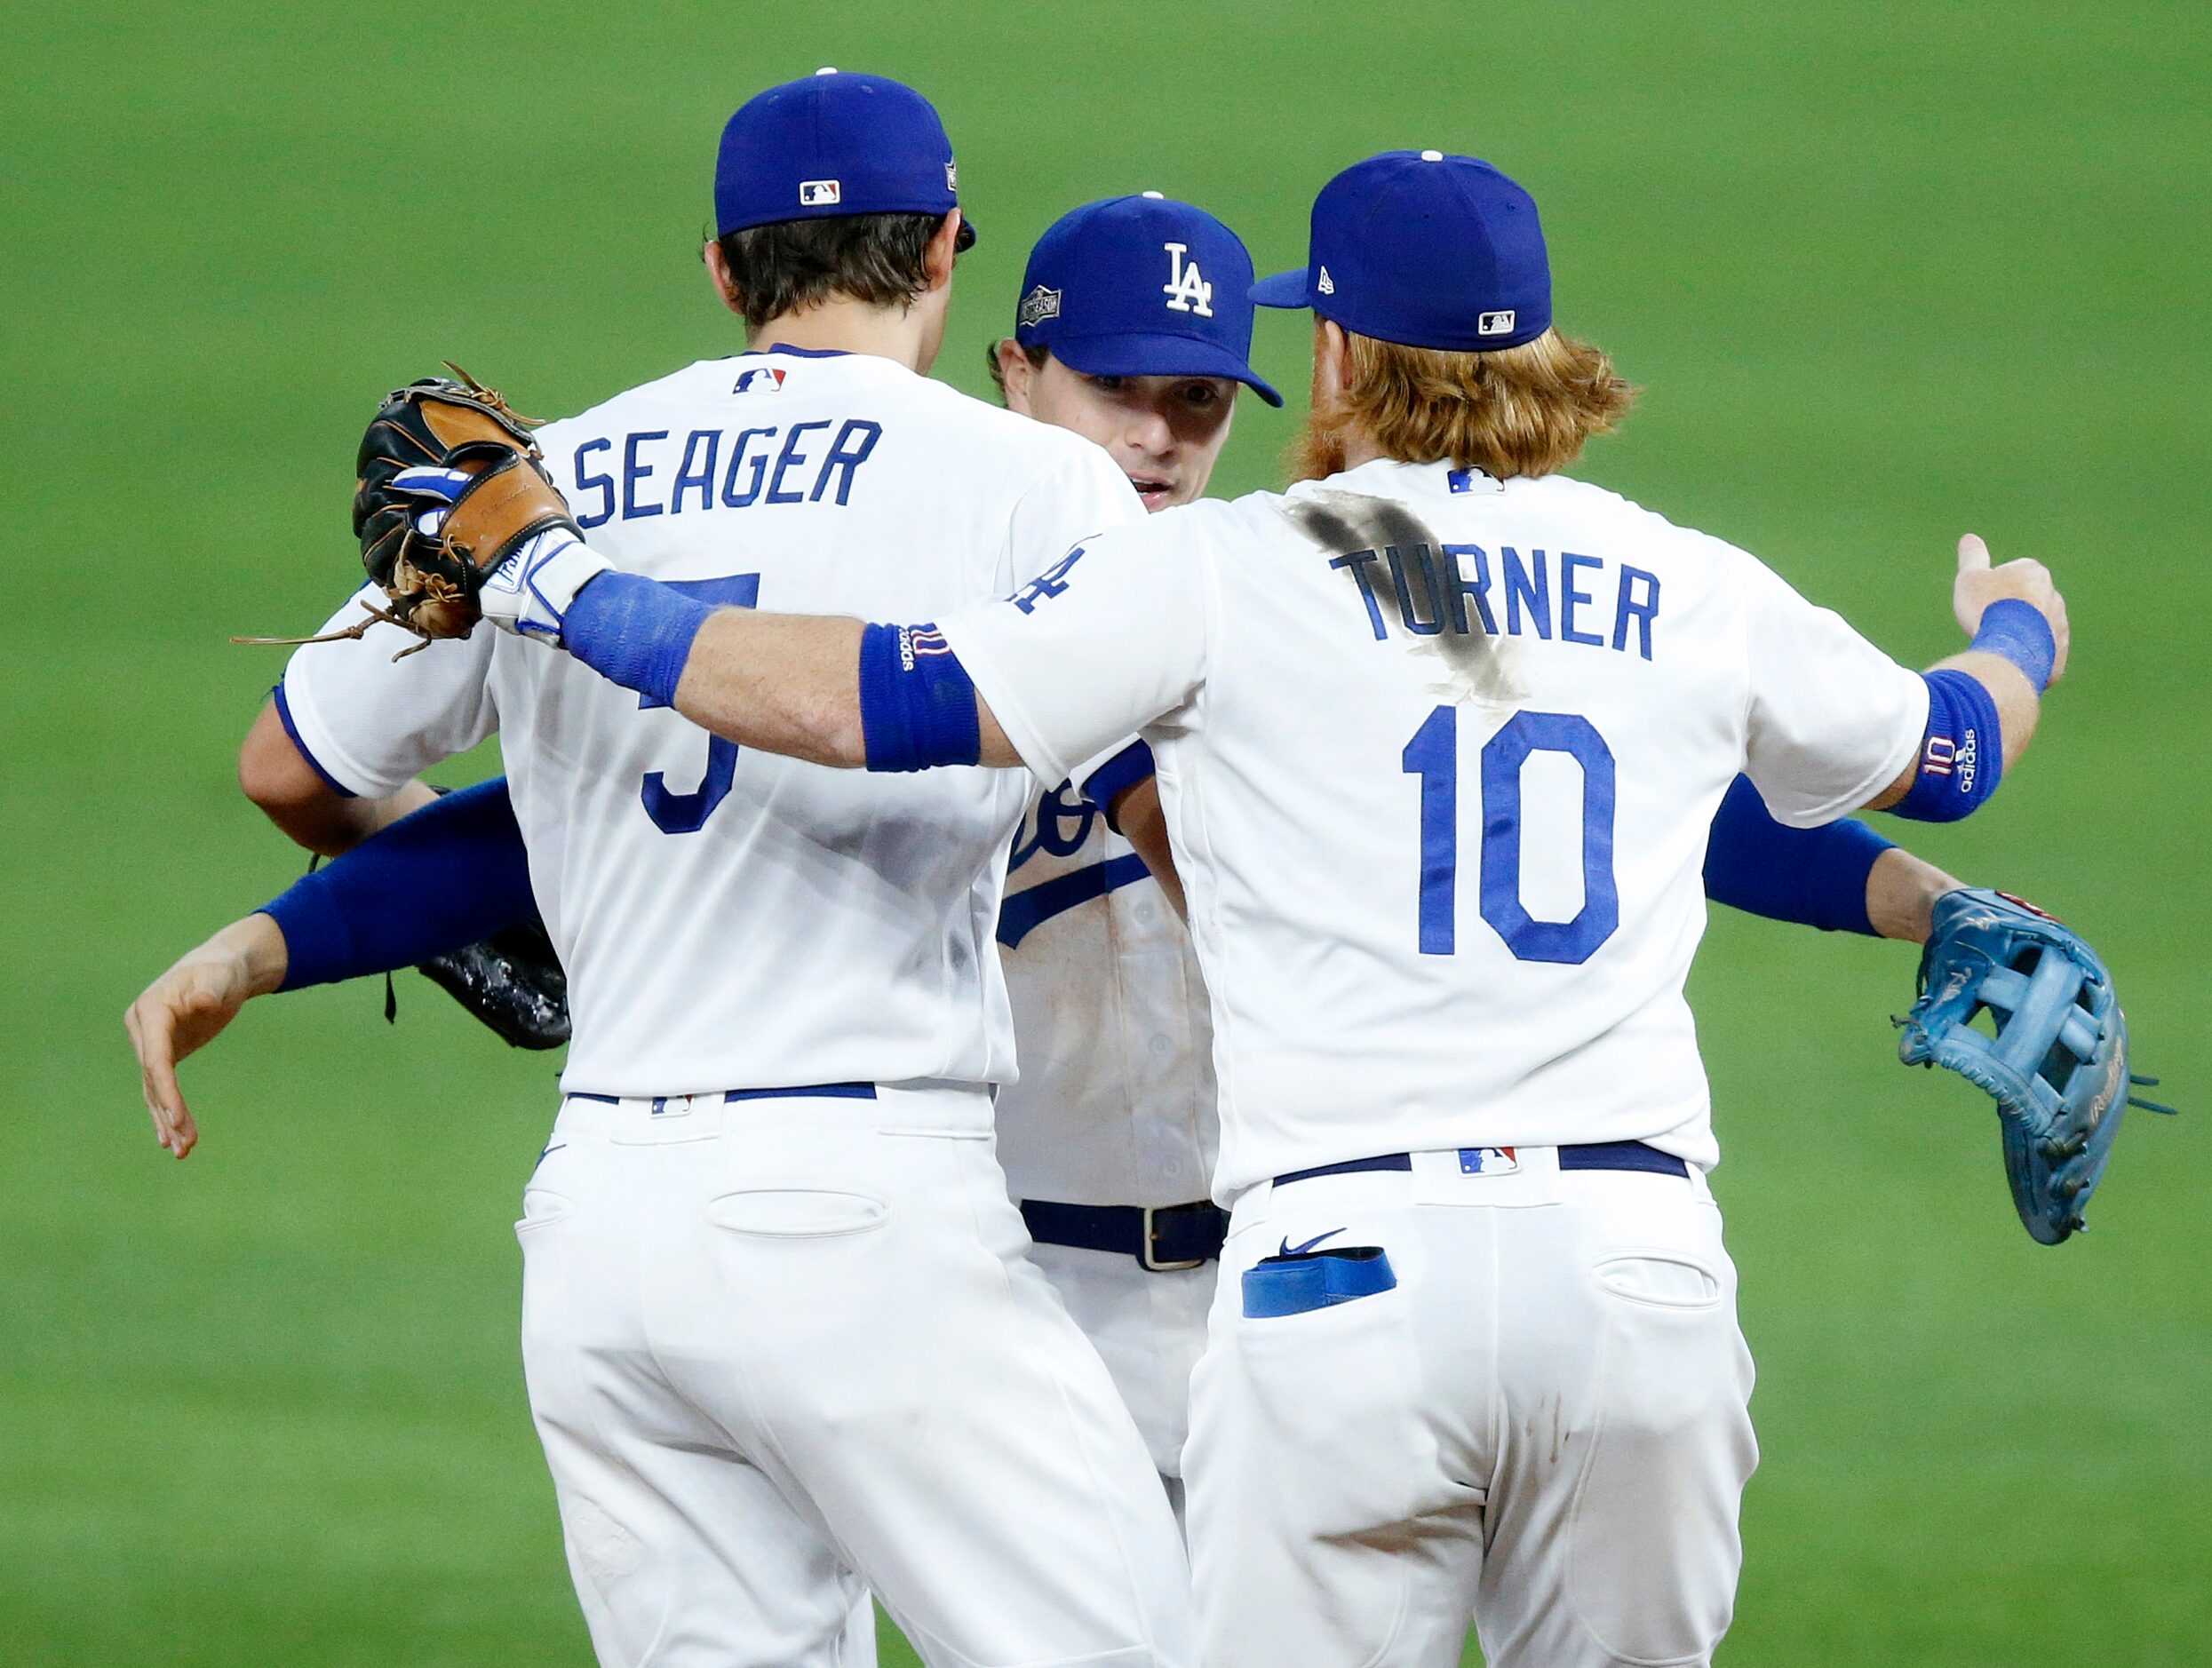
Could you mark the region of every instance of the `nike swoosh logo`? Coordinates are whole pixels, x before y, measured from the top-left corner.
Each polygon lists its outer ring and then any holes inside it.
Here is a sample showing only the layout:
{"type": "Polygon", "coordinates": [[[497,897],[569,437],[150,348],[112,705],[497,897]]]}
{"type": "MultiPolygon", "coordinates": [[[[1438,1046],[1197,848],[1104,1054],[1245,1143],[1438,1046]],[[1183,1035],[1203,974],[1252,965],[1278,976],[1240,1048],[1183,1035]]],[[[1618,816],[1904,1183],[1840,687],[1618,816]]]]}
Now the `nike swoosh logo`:
{"type": "Polygon", "coordinates": [[[1294,1247],[1291,1246],[1285,1236],[1277,1255],[1284,1257],[1295,1257],[1306,1255],[1322,1241],[1346,1231],[1341,1227],[1337,1229],[1328,1230],[1294,1247]]]}

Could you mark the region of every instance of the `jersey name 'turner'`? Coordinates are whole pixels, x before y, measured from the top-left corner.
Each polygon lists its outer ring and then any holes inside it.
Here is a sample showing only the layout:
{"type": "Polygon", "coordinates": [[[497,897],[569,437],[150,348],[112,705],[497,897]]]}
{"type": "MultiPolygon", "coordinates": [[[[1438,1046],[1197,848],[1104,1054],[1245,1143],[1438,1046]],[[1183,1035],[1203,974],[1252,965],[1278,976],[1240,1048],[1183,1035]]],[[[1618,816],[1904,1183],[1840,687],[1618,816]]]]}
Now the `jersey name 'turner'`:
{"type": "Polygon", "coordinates": [[[860,418],[800,420],[784,430],[775,424],[736,429],[695,428],[679,441],[669,430],[658,429],[585,440],[574,449],[572,505],[579,525],[589,530],[617,517],[631,520],[694,510],[819,503],[830,496],[840,506],[847,504],[856,470],[869,459],[883,433],[879,423],[860,418]]]}
{"type": "Polygon", "coordinates": [[[1507,635],[1533,635],[1562,641],[1627,652],[1633,638],[1642,659],[1651,660],[1654,623],[1659,610],[1659,580],[1650,571],[1624,564],[1611,578],[1605,558],[1562,551],[1557,556],[1556,574],[1544,549],[1500,545],[1495,559],[1480,544],[1444,543],[1435,552],[1426,544],[1361,550],[1333,557],[1329,565],[1353,576],[1377,641],[1388,640],[1384,609],[1393,608],[1405,631],[1419,636],[1469,632],[1469,604],[1484,634],[1496,636],[1502,620],[1507,635]]]}

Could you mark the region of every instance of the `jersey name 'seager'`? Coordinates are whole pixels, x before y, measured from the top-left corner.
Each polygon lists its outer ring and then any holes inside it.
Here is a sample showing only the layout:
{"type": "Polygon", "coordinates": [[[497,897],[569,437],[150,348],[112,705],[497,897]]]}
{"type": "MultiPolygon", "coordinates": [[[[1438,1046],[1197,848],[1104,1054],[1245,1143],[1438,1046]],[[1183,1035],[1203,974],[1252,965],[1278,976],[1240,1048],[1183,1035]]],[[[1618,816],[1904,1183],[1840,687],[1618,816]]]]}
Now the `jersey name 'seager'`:
{"type": "MultiPolygon", "coordinates": [[[[500,730],[538,905],[568,972],[575,1033],[562,1081],[568,1092],[648,1096],[845,1082],[1007,1082],[1013,1075],[1011,1021],[992,940],[999,920],[1001,854],[1034,786],[1027,772],[969,769],[896,777],[840,773],[736,747],[546,647],[484,629],[392,664],[399,637],[380,626],[365,639],[303,648],[286,670],[284,703],[302,748],[343,788],[377,795],[500,730]]],[[[538,432],[549,469],[609,559],[719,605],[878,618],[926,618],[1024,584],[1083,537],[1143,513],[1109,457],[1087,441],[967,398],[879,357],[777,353],[704,361],[538,432]]]]}

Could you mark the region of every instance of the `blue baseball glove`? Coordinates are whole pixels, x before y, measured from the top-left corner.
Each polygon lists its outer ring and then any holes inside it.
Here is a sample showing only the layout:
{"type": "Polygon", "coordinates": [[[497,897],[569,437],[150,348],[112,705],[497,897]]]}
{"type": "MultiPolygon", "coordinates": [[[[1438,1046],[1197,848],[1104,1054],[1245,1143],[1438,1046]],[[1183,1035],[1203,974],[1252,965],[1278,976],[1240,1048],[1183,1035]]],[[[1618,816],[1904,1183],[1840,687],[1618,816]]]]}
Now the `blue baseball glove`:
{"type": "Polygon", "coordinates": [[[1963,887],[1938,899],[1918,975],[1919,997],[1899,1024],[1901,1061],[1953,1069],[1994,1098],[2001,1117],[2004,1160],[2016,1208],[2029,1234],[2041,1243],[2057,1244],[2084,1226],[2084,1212],[2105,1168],[2127,1103],[2171,1112],[2128,1093],[2131,1085],[2152,1085],[2157,1080],[2129,1076],[2125,1022],[2109,974],[2086,941],[2054,918],[2008,894],[1963,887]],[[1993,1017],[1994,1037],[1973,1028],[1984,1011],[1993,1017]]]}

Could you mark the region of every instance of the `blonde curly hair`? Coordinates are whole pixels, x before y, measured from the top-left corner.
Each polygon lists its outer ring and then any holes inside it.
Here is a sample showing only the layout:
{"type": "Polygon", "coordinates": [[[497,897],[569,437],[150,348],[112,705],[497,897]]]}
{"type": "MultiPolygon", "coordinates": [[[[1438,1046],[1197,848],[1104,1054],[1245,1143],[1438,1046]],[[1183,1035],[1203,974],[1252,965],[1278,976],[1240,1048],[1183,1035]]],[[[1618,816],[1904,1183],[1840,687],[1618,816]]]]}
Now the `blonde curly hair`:
{"type": "MultiPolygon", "coordinates": [[[[1342,469],[1347,438],[1360,433],[1387,457],[1416,464],[1446,460],[1460,468],[1478,468],[1497,479],[1544,476],[1573,463],[1588,441],[1614,428],[1627,414],[1637,393],[1597,346],[1549,330],[1527,344],[1490,352],[1458,352],[1410,346],[1348,332],[1349,372],[1341,393],[1325,407],[1319,398],[1289,458],[1293,479],[1316,479],[1342,469]]],[[[1317,354],[1325,323],[1316,319],[1317,354]]]]}

